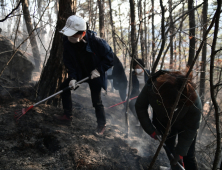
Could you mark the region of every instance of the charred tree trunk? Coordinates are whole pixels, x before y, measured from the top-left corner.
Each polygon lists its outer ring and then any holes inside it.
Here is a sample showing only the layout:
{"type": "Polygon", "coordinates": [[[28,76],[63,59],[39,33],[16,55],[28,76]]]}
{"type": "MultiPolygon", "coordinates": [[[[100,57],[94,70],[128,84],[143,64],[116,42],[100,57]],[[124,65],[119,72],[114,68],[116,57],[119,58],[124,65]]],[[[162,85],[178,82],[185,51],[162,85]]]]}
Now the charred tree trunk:
{"type": "Polygon", "coordinates": [[[115,30],[113,22],[112,13],[112,11],[111,0],[109,0],[110,14],[110,22],[112,29],[112,34],[113,44],[114,52],[116,55],[116,45],[115,34],[115,30]]]}
{"type": "Polygon", "coordinates": [[[104,39],[105,39],[105,26],[104,22],[105,24],[104,17],[104,0],[98,0],[97,3],[98,1],[99,11],[99,27],[100,37],[104,39]]]}
{"type": "MultiPolygon", "coordinates": [[[[40,100],[58,91],[60,85],[64,80],[66,77],[67,72],[63,63],[63,41],[62,43],[63,36],[59,31],[64,27],[67,18],[74,13],[75,13],[76,7],[77,6],[74,6],[75,10],[72,10],[72,0],[60,0],[59,3],[59,10],[57,22],[56,30],[49,58],[43,70],[38,86],[37,90],[38,94],[37,95],[37,99],[40,100]]],[[[59,104],[59,97],[57,98],[51,99],[46,102],[49,104],[53,104],[54,106],[58,106],[59,104]]]]}
{"type": "Polygon", "coordinates": [[[131,43],[132,53],[131,53],[133,58],[136,58],[137,54],[137,50],[136,37],[136,25],[135,21],[136,23],[135,18],[135,4],[134,0],[130,0],[130,10],[131,26],[131,43]]]}
{"type": "Polygon", "coordinates": [[[39,71],[40,69],[40,65],[41,61],[39,49],[38,48],[36,39],[34,33],[32,33],[33,27],[31,20],[30,13],[28,7],[28,1],[26,0],[22,0],[22,6],[24,17],[26,24],[27,30],[29,34],[31,33],[30,37],[29,39],[32,47],[32,51],[35,63],[35,67],[36,71],[39,71]]]}
{"type": "Polygon", "coordinates": [[[191,10],[191,12],[189,14],[189,54],[188,65],[189,67],[192,63],[195,55],[195,10],[192,10],[193,8],[193,2],[194,4],[193,0],[188,0],[188,8],[189,12],[191,10]]]}
{"type": "MultiPolygon", "coordinates": [[[[201,99],[201,102],[204,103],[205,86],[205,81],[206,63],[207,47],[207,39],[204,43],[204,45],[202,51],[202,57],[201,66],[200,83],[200,88],[199,95],[201,99]]],[[[207,26],[207,18],[208,4],[208,0],[204,0],[202,15],[202,19],[203,31],[203,37],[206,32],[207,26]]]]}

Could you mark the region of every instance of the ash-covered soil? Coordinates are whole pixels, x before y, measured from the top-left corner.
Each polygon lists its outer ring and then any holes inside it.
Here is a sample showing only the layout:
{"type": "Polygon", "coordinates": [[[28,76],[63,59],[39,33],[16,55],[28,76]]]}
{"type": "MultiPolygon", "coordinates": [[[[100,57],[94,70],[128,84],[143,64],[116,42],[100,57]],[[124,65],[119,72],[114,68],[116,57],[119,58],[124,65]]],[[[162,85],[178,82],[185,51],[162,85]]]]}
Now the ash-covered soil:
{"type": "MultiPolygon", "coordinates": [[[[129,138],[126,137],[125,128],[125,117],[122,105],[106,110],[107,122],[106,131],[102,137],[96,135],[95,131],[97,124],[94,109],[92,106],[89,89],[86,85],[82,85],[77,91],[73,92],[73,120],[71,126],[67,126],[60,124],[53,119],[53,114],[62,114],[64,110],[51,106],[42,104],[29,111],[17,122],[14,119],[14,111],[32,105],[34,102],[24,98],[23,99],[15,100],[9,103],[0,105],[0,169],[16,169],[20,170],[27,169],[51,169],[67,170],[76,169],[102,169],[141,170],[147,168],[158,146],[158,142],[152,139],[144,132],[139,128],[135,128],[136,120],[130,113],[130,129],[129,138]]],[[[106,96],[104,91],[101,96],[105,107],[121,102],[118,93],[109,93],[106,96]]],[[[169,163],[164,152],[162,150],[153,169],[158,170],[160,166],[169,166],[169,163]]]]}

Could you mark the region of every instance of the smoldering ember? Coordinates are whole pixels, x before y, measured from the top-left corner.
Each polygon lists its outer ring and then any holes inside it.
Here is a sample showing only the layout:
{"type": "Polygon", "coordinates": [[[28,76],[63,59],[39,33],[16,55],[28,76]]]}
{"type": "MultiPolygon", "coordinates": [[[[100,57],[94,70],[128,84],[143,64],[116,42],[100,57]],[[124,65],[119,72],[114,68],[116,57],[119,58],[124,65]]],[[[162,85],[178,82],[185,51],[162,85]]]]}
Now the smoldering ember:
{"type": "Polygon", "coordinates": [[[221,0],[188,1],[164,0],[155,1],[137,0],[54,0],[20,0],[16,1],[2,0],[0,4],[0,170],[43,170],[50,169],[61,170],[84,169],[109,170],[222,170],[221,136],[222,78],[221,11],[221,0]]]}

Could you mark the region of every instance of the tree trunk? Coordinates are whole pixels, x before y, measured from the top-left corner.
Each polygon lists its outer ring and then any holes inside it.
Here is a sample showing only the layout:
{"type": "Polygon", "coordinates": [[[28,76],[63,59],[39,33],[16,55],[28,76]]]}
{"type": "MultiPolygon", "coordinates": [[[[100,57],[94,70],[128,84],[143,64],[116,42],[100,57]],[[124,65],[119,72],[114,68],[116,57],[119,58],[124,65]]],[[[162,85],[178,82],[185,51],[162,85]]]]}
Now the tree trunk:
{"type": "MultiPolygon", "coordinates": [[[[153,54],[151,53],[150,52],[150,31],[148,28],[147,33],[148,34],[147,37],[148,41],[147,39],[148,44],[147,48],[148,56],[147,55],[148,59],[147,58],[148,61],[148,63],[150,70],[152,65],[151,59],[152,60],[151,58],[153,57],[149,54],[153,54]]],[[[148,25],[147,23],[148,27],[149,29],[150,22],[148,17],[148,25]]]]}
{"type": "MultiPolygon", "coordinates": [[[[201,99],[201,102],[204,103],[205,86],[205,77],[206,67],[206,63],[207,47],[207,39],[204,43],[204,45],[202,51],[202,57],[201,66],[200,83],[200,88],[199,95],[201,99]]],[[[202,15],[202,19],[203,31],[203,37],[206,32],[207,26],[207,18],[208,4],[208,0],[204,0],[202,15]]]]}
{"type": "MultiPolygon", "coordinates": [[[[92,5],[91,0],[88,0],[88,6],[89,14],[88,23],[91,28],[91,21],[93,17],[92,16],[92,5]]],[[[90,29],[90,28],[89,27],[89,29],[90,29]]]]}
{"type": "MultiPolygon", "coordinates": [[[[44,68],[39,82],[37,91],[38,93],[37,99],[39,100],[43,99],[52,94],[58,91],[59,88],[61,83],[63,82],[66,77],[67,72],[63,63],[63,44],[62,40],[63,38],[63,34],[59,33],[59,32],[64,26],[66,22],[67,18],[75,12],[77,6],[73,6],[74,10],[71,9],[72,0],[60,0],[59,3],[59,10],[57,23],[56,30],[49,58],[44,68]]],[[[55,98],[54,98],[47,101],[48,104],[53,104],[54,106],[58,106],[59,104],[59,97],[55,98]]]]}
{"type": "Polygon", "coordinates": [[[105,39],[105,26],[104,22],[105,24],[104,19],[104,0],[97,0],[99,8],[99,27],[100,37],[104,39],[105,39]]]}
{"type": "Polygon", "coordinates": [[[189,33],[189,54],[188,65],[190,66],[192,64],[195,54],[195,12],[196,11],[191,9],[193,9],[193,2],[194,4],[193,0],[188,0],[188,10],[189,10],[193,10],[190,12],[189,15],[189,30],[190,28],[189,33]]]}
{"type": "Polygon", "coordinates": [[[113,46],[114,52],[116,55],[116,46],[115,33],[115,28],[113,24],[112,11],[111,0],[109,0],[110,14],[110,23],[112,28],[112,32],[113,46]]]}
{"type": "Polygon", "coordinates": [[[169,11],[170,25],[170,63],[169,68],[172,69],[173,69],[173,34],[174,30],[173,26],[172,11],[172,0],[169,0],[169,11]]]}
{"type": "MultiPolygon", "coordinates": [[[[130,18],[130,14],[129,14],[129,26],[128,26],[128,33],[130,33],[130,29],[131,29],[131,18],[130,18]]],[[[128,45],[131,46],[131,34],[128,34],[128,45]]],[[[126,50],[126,54],[129,53],[128,55],[129,55],[129,59],[131,57],[130,55],[131,55],[130,52],[126,50]]],[[[128,59],[125,57],[125,60],[128,59]]],[[[126,65],[127,66],[127,64],[126,65]]],[[[126,56],[127,56],[127,55],[126,56]]]]}
{"type": "Polygon", "coordinates": [[[145,67],[147,67],[147,61],[148,53],[147,49],[148,51],[147,44],[147,31],[146,16],[146,1],[144,1],[144,13],[143,11],[144,15],[144,38],[145,36],[144,40],[145,48],[144,59],[145,67]]]}
{"type": "Polygon", "coordinates": [[[59,0],[55,0],[54,10],[57,17],[58,17],[59,7],[59,0]]]}
{"type": "Polygon", "coordinates": [[[164,51],[165,43],[165,24],[164,26],[165,18],[165,11],[162,0],[160,0],[161,11],[162,15],[161,24],[161,38],[162,42],[161,43],[161,47],[159,51],[158,55],[153,65],[152,70],[152,74],[154,74],[160,59],[162,55],[163,49],[164,51]]]}
{"type": "Polygon", "coordinates": [[[163,66],[164,64],[164,62],[166,54],[168,51],[170,47],[170,43],[169,43],[166,49],[162,58],[161,66],[160,69],[165,68],[163,69],[167,69],[163,66]]]}
{"type": "Polygon", "coordinates": [[[177,70],[178,69],[177,66],[177,51],[176,53],[177,46],[177,42],[175,40],[174,45],[174,67],[173,68],[177,70]]]}
{"type": "Polygon", "coordinates": [[[131,26],[131,45],[132,53],[131,53],[133,58],[136,58],[137,56],[137,51],[136,36],[136,28],[135,13],[135,4],[134,0],[129,0],[130,2],[130,12],[131,24],[130,22],[131,26]]]}
{"type": "Polygon", "coordinates": [[[97,12],[98,6],[96,5],[95,13],[92,21],[92,30],[95,31],[95,27],[97,18],[97,12]]]}
{"type": "MultiPolygon", "coordinates": [[[[39,71],[40,69],[40,65],[41,61],[39,49],[38,48],[36,39],[34,33],[31,34],[29,39],[32,47],[32,51],[35,63],[35,67],[36,71],[39,71]]],[[[22,7],[25,20],[28,33],[30,34],[31,33],[33,29],[33,25],[32,24],[30,15],[28,7],[28,1],[26,0],[22,0],[22,7]]]]}
{"type": "Polygon", "coordinates": [[[145,60],[144,49],[145,49],[144,40],[143,31],[144,33],[143,29],[142,18],[143,20],[142,16],[143,12],[142,11],[142,0],[139,0],[138,4],[139,18],[141,23],[140,24],[140,36],[141,50],[141,54],[142,60],[145,64],[145,60]]]}
{"type": "MultiPolygon", "coordinates": [[[[182,61],[181,56],[181,47],[182,43],[181,45],[182,40],[181,31],[179,33],[179,66],[178,70],[182,69],[181,68],[181,59],[182,61]]],[[[181,20],[180,26],[180,30],[184,29],[183,28],[183,17],[181,20]]],[[[184,4],[183,2],[182,13],[184,13],[184,4]]]]}
{"type": "Polygon", "coordinates": [[[212,170],[217,170],[219,162],[221,158],[221,128],[220,117],[221,113],[220,112],[220,108],[217,102],[217,100],[215,96],[215,89],[216,89],[214,85],[214,72],[215,64],[214,66],[215,61],[216,49],[218,35],[220,18],[221,8],[221,0],[217,0],[217,9],[215,15],[216,16],[214,28],[214,34],[213,41],[211,49],[210,62],[210,91],[212,103],[213,103],[215,112],[214,111],[215,118],[216,132],[217,136],[216,141],[216,150],[214,159],[213,166],[212,170]]]}
{"type": "Polygon", "coordinates": [[[154,0],[150,1],[152,2],[152,53],[151,51],[152,55],[152,66],[153,66],[155,58],[155,51],[154,53],[155,45],[155,33],[154,28],[155,30],[154,23],[154,0]]]}
{"type": "MultiPolygon", "coordinates": [[[[121,38],[124,42],[123,34],[123,31],[121,19],[121,15],[120,4],[119,6],[119,18],[120,26],[121,38]]],[[[123,44],[122,46],[122,53],[124,64],[124,68],[126,68],[126,61],[127,51],[125,54],[125,48],[123,44]]]]}
{"type": "MultiPolygon", "coordinates": [[[[23,31],[22,39],[25,40],[27,36],[27,27],[26,27],[24,15],[22,17],[22,24],[23,22],[22,27],[22,33],[23,31]]],[[[28,50],[27,49],[27,41],[26,41],[22,44],[21,49],[24,51],[28,50]]]]}

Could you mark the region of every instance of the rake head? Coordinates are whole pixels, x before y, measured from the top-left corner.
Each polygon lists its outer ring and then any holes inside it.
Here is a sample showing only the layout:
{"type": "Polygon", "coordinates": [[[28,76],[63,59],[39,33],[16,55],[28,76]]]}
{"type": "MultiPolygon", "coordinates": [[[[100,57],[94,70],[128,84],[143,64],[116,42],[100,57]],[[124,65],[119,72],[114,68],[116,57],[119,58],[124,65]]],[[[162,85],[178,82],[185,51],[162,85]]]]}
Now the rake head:
{"type": "Polygon", "coordinates": [[[19,119],[27,112],[34,107],[33,105],[27,108],[22,108],[21,110],[15,111],[14,117],[16,120],[17,122],[18,120],[19,119]]]}

